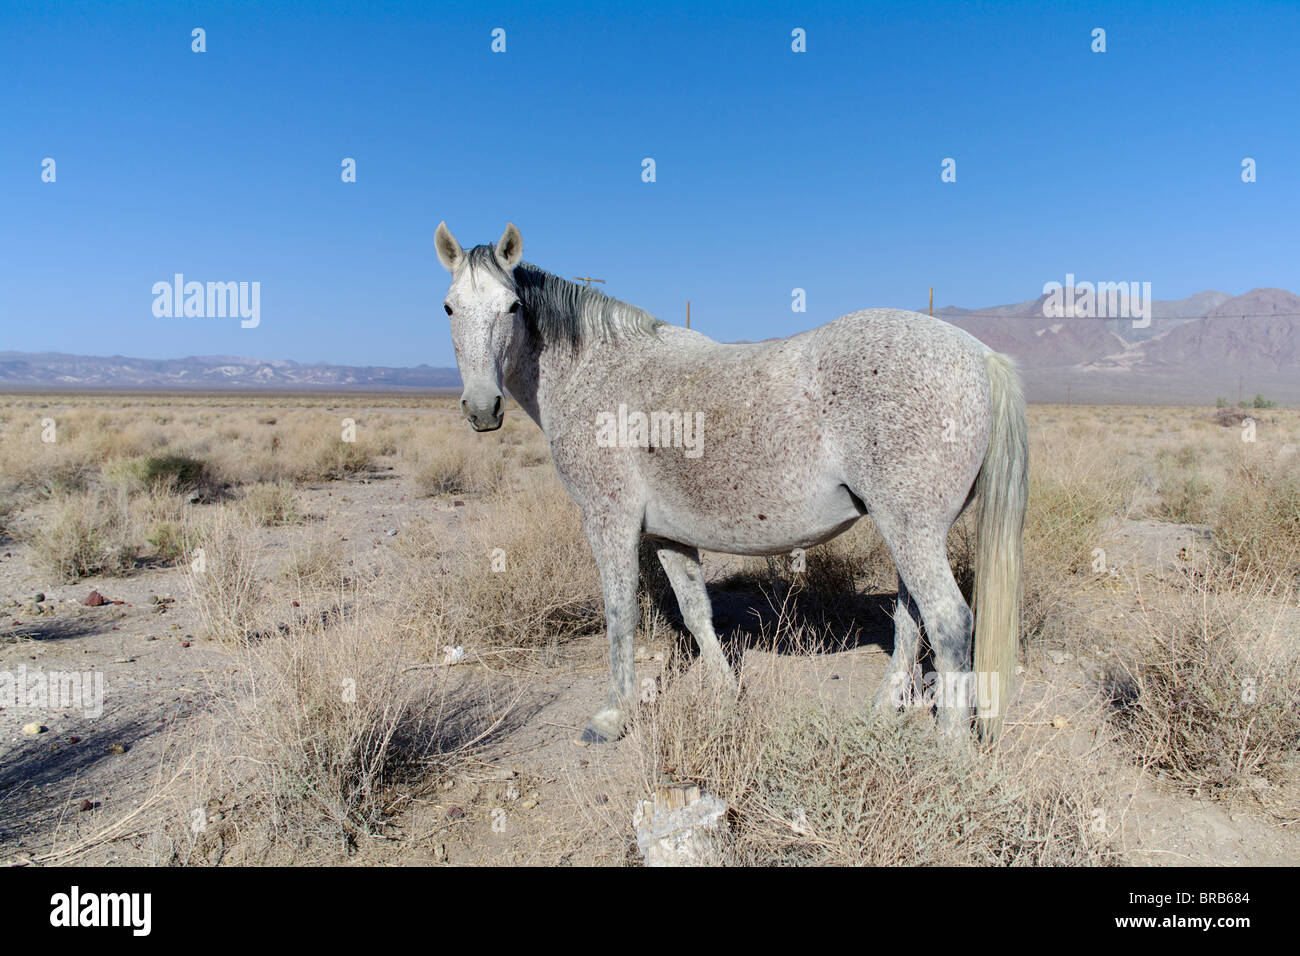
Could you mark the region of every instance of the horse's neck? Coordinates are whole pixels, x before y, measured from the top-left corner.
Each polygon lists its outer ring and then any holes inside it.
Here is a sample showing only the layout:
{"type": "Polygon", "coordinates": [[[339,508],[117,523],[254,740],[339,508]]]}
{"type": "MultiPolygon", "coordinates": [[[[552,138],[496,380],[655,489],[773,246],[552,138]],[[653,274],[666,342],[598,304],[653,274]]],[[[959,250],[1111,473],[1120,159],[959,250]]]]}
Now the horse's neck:
{"type": "Polygon", "coordinates": [[[545,345],[538,336],[532,336],[518,351],[505,371],[505,383],[511,395],[544,432],[554,427],[553,403],[555,397],[570,380],[580,361],[579,356],[569,353],[567,349],[558,345],[545,345]]]}

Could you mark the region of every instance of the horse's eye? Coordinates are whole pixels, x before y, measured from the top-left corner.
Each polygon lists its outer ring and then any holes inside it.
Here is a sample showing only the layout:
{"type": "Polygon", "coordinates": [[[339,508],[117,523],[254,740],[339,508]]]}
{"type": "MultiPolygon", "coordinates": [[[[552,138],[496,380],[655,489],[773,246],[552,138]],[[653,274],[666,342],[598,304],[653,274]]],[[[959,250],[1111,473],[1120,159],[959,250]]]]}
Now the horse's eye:
{"type": "Polygon", "coordinates": [[[511,313],[515,313],[520,309],[520,304],[519,300],[515,300],[511,305],[507,311],[511,313]]]}
{"type": "Polygon", "coordinates": [[[453,311],[450,305],[444,302],[444,309],[447,315],[451,316],[453,311]]]}

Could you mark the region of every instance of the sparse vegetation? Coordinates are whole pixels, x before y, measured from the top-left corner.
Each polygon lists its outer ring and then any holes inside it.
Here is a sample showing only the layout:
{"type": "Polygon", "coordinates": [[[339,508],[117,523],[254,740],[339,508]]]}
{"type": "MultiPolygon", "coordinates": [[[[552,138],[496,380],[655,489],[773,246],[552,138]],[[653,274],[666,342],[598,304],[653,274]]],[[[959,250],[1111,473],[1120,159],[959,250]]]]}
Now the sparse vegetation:
{"type": "Polygon", "coordinates": [[[131,525],[127,499],[124,495],[95,490],[59,493],[54,497],[46,515],[25,537],[38,563],[62,581],[73,582],[88,575],[120,573],[134,565],[135,546],[130,533],[131,525]]]}
{"type": "Polygon", "coordinates": [[[249,786],[249,840],[267,854],[321,847],[326,852],[348,851],[360,837],[380,831],[393,811],[420,790],[420,782],[439,778],[463,760],[477,728],[472,702],[447,685],[446,673],[409,670],[413,657],[390,623],[369,613],[325,627],[293,626],[278,638],[246,651],[253,688],[234,688],[237,697],[250,696],[259,703],[251,710],[231,709],[230,718],[238,724],[240,741],[255,770],[249,786]]]}
{"type": "MultiPolygon", "coordinates": [[[[927,714],[880,714],[859,704],[847,709],[826,701],[810,701],[787,682],[771,656],[750,666],[745,695],[734,699],[696,668],[677,678],[642,716],[634,740],[649,778],[695,783],[725,799],[732,811],[731,862],[746,865],[1071,865],[1106,863],[1115,856],[1104,835],[1091,826],[1091,808],[1096,805],[1096,784],[1075,773],[1053,778],[1020,757],[997,762],[985,755],[957,752],[937,737],[927,714]]],[[[809,643],[805,634],[779,635],[787,644],[809,643]]]]}
{"type": "Polygon", "coordinates": [[[226,643],[239,644],[246,642],[255,634],[263,592],[263,584],[256,570],[258,551],[254,525],[238,510],[223,507],[209,515],[188,537],[185,550],[190,559],[186,565],[186,579],[203,628],[209,637],[226,643]]]}
{"type": "MultiPolygon", "coordinates": [[[[586,860],[626,861],[632,803],[662,781],[695,782],[730,803],[731,862],[757,864],[1099,864],[1134,860],[1114,822],[1098,829],[1094,812],[1119,807],[1140,781],[1169,802],[1192,793],[1251,807],[1295,784],[1300,681],[1293,641],[1300,568],[1300,413],[1220,409],[1032,408],[1031,498],[1025,539],[1024,674],[1003,741],[993,750],[956,755],[941,745],[926,714],[882,715],[865,708],[892,626],[893,561],[869,520],[802,558],[704,559],[717,607],[730,605],[721,632],[743,670],[744,694],[730,697],[679,653],[693,642],[674,628],[673,599],[650,543],[643,547],[638,679],[653,673],[656,686],[613,758],[565,775],[566,800],[544,790],[537,814],[551,847],[583,845],[586,860]],[[1025,702],[1048,684],[1069,702],[1049,705],[1025,702]],[[577,824],[559,809],[575,803],[586,817],[577,824]]],[[[244,397],[166,402],[147,396],[120,407],[102,398],[0,400],[0,529],[17,559],[50,575],[45,588],[93,575],[126,575],[113,586],[142,616],[111,636],[124,668],[141,636],[214,637],[189,649],[224,655],[202,672],[228,680],[209,768],[216,777],[192,780],[185,808],[220,806],[221,823],[198,834],[178,824],[171,861],[306,862],[427,862],[431,849],[408,835],[448,832],[447,807],[462,808],[459,827],[473,834],[499,805],[515,816],[532,783],[484,784],[485,766],[521,742],[509,735],[529,727],[528,749],[572,733],[573,714],[544,711],[554,694],[599,702],[607,667],[600,583],[575,507],[552,473],[545,439],[513,409],[499,433],[472,435],[442,398],[412,414],[394,400],[288,396],[271,411],[244,397]],[[497,743],[480,736],[510,705],[497,681],[517,682],[538,700],[497,743]],[[466,651],[460,667],[441,666],[447,647],[466,651]],[[356,422],[355,442],[340,441],[343,418],[356,422]],[[57,441],[41,441],[44,420],[56,420],[57,441]],[[183,575],[186,587],[162,585],[165,574],[183,575]]],[[[28,592],[12,610],[23,627],[60,631],[67,592],[37,608],[28,592]]],[[[947,542],[959,584],[970,593],[972,528],[963,518],[947,542]]],[[[77,608],[70,616],[91,626],[98,612],[77,608]]],[[[1268,812],[1293,819],[1291,797],[1268,812]]]]}
{"type": "Polygon", "coordinates": [[[1247,577],[1234,570],[1209,569],[1176,598],[1143,608],[1139,641],[1123,650],[1111,676],[1116,721],[1135,758],[1174,786],[1195,792],[1251,791],[1256,780],[1276,776],[1300,748],[1300,661],[1285,614],[1260,613],[1268,605],[1270,582],[1266,577],[1247,577]]]}
{"type": "MultiPolygon", "coordinates": [[[[534,649],[550,646],[570,638],[603,630],[599,578],[581,527],[577,509],[552,474],[542,474],[526,482],[522,490],[507,501],[500,496],[489,498],[482,516],[466,528],[465,548],[439,557],[433,570],[423,566],[412,590],[416,608],[407,626],[424,634],[431,650],[460,645],[505,650],[534,649]]],[[[417,532],[401,545],[406,554],[429,554],[429,541],[417,532]]]]}
{"type": "Polygon", "coordinates": [[[243,510],[254,523],[263,527],[274,527],[298,524],[304,519],[300,509],[298,494],[289,482],[281,480],[274,482],[260,482],[249,487],[245,493],[242,503],[243,510]]]}

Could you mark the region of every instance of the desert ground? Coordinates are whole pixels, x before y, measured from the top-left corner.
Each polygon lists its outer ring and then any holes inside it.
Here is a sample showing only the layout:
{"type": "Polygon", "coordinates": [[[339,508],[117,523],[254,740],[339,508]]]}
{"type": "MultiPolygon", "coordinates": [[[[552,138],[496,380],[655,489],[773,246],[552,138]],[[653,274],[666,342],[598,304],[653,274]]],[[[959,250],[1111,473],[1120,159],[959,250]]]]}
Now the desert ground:
{"type": "MultiPolygon", "coordinates": [[[[891,649],[895,573],[869,519],[796,561],[704,555],[717,623],[742,684],[735,696],[704,674],[656,563],[645,560],[636,664],[643,698],[624,739],[583,749],[572,742],[604,695],[608,665],[596,572],[574,507],[557,482],[542,433],[513,406],[500,432],[472,434],[450,394],[0,394],[0,862],[11,864],[306,865],[638,865],[633,810],[660,785],[689,782],[727,802],[726,863],[1043,865],[1295,864],[1300,861],[1300,410],[1031,405],[1031,481],[1020,668],[1001,739],[958,752],[942,744],[923,708],[884,714],[869,706],[891,649]],[[80,697],[35,692],[79,674],[80,697]]],[[[950,554],[963,587],[970,585],[970,526],[964,518],[950,536],[950,554]]]]}

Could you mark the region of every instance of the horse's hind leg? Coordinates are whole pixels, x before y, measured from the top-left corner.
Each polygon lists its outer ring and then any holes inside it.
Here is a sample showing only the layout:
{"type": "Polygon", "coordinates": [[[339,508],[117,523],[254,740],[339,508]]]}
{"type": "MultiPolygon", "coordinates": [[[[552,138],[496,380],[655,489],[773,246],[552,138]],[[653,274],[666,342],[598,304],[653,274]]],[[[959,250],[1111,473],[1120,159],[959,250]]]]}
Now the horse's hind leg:
{"type": "Polygon", "coordinates": [[[894,614],[894,647],[888,670],[875,699],[876,707],[886,708],[902,706],[911,699],[913,688],[913,674],[918,658],[921,616],[919,609],[910,596],[903,578],[898,576],[898,594],[894,614]]]}
{"type": "Polygon", "coordinates": [[[702,661],[724,678],[731,688],[735,686],[735,680],[713,626],[711,603],[707,593],[697,549],[674,542],[665,542],[657,549],[658,556],[671,584],[685,623],[698,644],[702,661]]]}
{"type": "Polygon", "coordinates": [[[936,715],[940,732],[954,737],[969,731],[972,706],[971,644],[973,617],[954,578],[946,553],[946,530],[939,528],[920,529],[913,527],[901,536],[882,531],[893,552],[898,571],[908,595],[920,612],[936,667],[936,715]]]}

